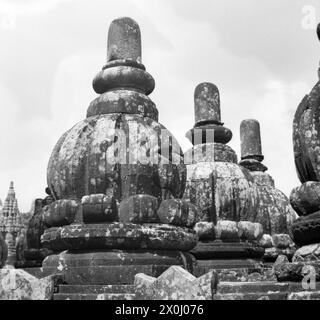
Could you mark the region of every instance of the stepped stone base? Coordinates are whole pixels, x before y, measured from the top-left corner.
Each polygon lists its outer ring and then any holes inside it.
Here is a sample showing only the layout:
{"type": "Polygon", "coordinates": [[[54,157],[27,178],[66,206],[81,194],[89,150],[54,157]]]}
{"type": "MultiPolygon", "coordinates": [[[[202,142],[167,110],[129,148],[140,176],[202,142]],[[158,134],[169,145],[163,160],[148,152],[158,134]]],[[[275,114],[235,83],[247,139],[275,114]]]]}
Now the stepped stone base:
{"type": "Polygon", "coordinates": [[[287,294],[285,293],[263,293],[259,292],[261,293],[250,293],[244,294],[240,293],[234,294],[217,294],[214,296],[214,300],[221,300],[225,301],[230,300],[234,301],[237,300],[249,301],[256,300],[287,300],[287,294]]]}
{"type": "Polygon", "coordinates": [[[97,295],[93,294],[55,294],[54,296],[54,300],[134,300],[134,295],[128,294],[101,294],[97,295]]]}
{"type": "Polygon", "coordinates": [[[303,291],[302,283],[282,283],[263,281],[259,281],[257,282],[220,282],[217,289],[217,293],[214,297],[214,300],[320,300],[320,292],[316,291],[311,292],[303,291]]]}
{"type": "Polygon", "coordinates": [[[47,273],[59,273],[63,274],[66,283],[70,285],[128,285],[133,284],[135,275],[139,273],[143,273],[152,276],[157,277],[173,265],[178,265],[187,269],[188,271],[193,272],[195,261],[192,255],[176,251],[142,251],[138,252],[130,251],[106,251],[104,252],[78,253],[66,252],[48,257],[43,264],[43,270],[47,273]]]}
{"type": "Polygon", "coordinates": [[[219,240],[209,242],[198,242],[197,246],[190,252],[199,260],[230,259],[259,259],[263,257],[265,251],[262,247],[257,244],[253,242],[223,242],[219,240]]]}
{"type": "Polygon", "coordinates": [[[191,229],[168,225],[154,224],[148,224],[140,225],[128,223],[113,223],[111,224],[96,224],[84,225],[78,224],[70,225],[58,228],[51,228],[46,230],[42,237],[42,243],[44,247],[47,247],[57,252],[61,252],[67,250],[79,251],[84,250],[93,251],[98,249],[103,250],[158,250],[172,250],[189,251],[194,248],[197,242],[197,237],[195,232],[191,229]]]}
{"type": "MultiPolygon", "coordinates": [[[[196,266],[194,273],[195,276],[199,277],[207,273],[212,269],[216,270],[220,282],[245,282],[268,281],[275,281],[277,280],[272,269],[273,268],[266,268],[262,266],[255,264],[257,265],[252,265],[248,268],[236,266],[232,268],[214,268],[209,265],[205,267],[201,266],[196,266]]],[[[198,262],[203,263],[204,261],[198,262]]],[[[225,263],[225,261],[222,262],[225,263]]]]}
{"type": "Polygon", "coordinates": [[[89,285],[60,285],[58,291],[54,296],[54,300],[134,300],[135,295],[134,292],[134,286],[128,285],[111,285],[107,286],[89,285]]]}

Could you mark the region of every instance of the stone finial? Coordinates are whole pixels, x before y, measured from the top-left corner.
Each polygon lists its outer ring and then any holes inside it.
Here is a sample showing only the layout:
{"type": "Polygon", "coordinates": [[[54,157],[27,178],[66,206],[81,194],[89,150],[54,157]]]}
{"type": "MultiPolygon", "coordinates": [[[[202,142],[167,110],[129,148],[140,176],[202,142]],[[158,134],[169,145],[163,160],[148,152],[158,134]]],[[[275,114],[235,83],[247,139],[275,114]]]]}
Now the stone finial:
{"type": "Polygon", "coordinates": [[[11,181],[10,184],[8,194],[8,196],[15,197],[14,182],[11,181]]]}
{"type": "Polygon", "coordinates": [[[249,159],[255,159],[261,161],[265,158],[262,154],[261,140],[260,129],[260,123],[256,120],[250,119],[242,121],[240,128],[241,148],[241,156],[242,160],[249,159]]]}
{"type": "Polygon", "coordinates": [[[205,123],[221,124],[220,98],[219,90],[214,84],[210,83],[201,83],[196,87],[194,95],[195,111],[195,119],[196,125],[201,125],[205,123]]]}
{"type": "Polygon", "coordinates": [[[108,62],[116,60],[132,60],[136,62],[141,63],[141,34],[139,26],[134,20],[128,17],[122,17],[114,20],[111,24],[109,28],[108,37],[108,43],[107,60],[108,62]]]}

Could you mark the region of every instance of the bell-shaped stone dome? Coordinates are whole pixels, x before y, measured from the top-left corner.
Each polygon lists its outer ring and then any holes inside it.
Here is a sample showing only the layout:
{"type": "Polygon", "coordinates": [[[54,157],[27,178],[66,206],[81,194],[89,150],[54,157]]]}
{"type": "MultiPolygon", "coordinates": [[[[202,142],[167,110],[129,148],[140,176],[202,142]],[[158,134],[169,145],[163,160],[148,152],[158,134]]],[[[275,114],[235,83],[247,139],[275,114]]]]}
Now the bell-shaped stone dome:
{"type": "Polygon", "coordinates": [[[186,135],[194,146],[185,154],[185,163],[187,163],[187,185],[185,197],[195,204],[198,205],[202,212],[201,221],[208,221],[216,223],[220,220],[242,221],[246,221],[255,213],[257,202],[257,196],[253,180],[248,170],[238,165],[235,151],[226,144],[232,139],[232,132],[221,123],[220,96],[218,88],[213,83],[201,83],[196,87],[194,99],[196,124],[186,135]]]}
{"type": "Polygon", "coordinates": [[[241,144],[241,156],[242,160],[240,164],[249,170],[255,184],[258,197],[258,205],[254,215],[250,217],[250,221],[261,223],[265,234],[271,235],[280,234],[288,234],[290,226],[296,218],[295,214],[286,195],[275,187],[273,178],[266,172],[268,168],[262,163],[264,157],[262,153],[260,126],[259,121],[252,119],[242,121],[240,128],[241,144]]]}
{"type": "Polygon", "coordinates": [[[90,104],[86,119],[77,124],[61,137],[54,149],[49,162],[47,174],[48,185],[56,199],[81,199],[84,195],[95,194],[105,194],[114,197],[118,203],[130,196],[137,194],[146,194],[157,197],[160,201],[164,198],[181,198],[185,188],[186,171],[183,162],[183,154],[177,141],[165,127],[158,123],[158,112],[154,104],[148,96],[154,89],[154,81],[151,75],[147,73],[141,62],[141,44],[140,29],[136,22],[129,18],[113,20],[109,30],[108,43],[108,60],[102,71],[95,77],[93,84],[95,91],[101,95],[90,104]],[[166,162],[171,167],[166,167],[166,162]]]}

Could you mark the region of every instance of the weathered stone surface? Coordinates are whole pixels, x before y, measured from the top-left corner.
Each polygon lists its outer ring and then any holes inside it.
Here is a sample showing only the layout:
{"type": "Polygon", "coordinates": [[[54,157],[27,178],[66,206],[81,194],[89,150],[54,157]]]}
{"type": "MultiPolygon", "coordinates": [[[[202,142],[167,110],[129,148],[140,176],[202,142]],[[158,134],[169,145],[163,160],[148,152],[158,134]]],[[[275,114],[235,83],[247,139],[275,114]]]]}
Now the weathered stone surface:
{"type": "Polygon", "coordinates": [[[243,221],[238,222],[232,221],[218,221],[215,227],[215,234],[216,238],[225,241],[240,240],[259,241],[263,235],[263,229],[260,223],[254,223],[243,221]]]}
{"type": "Polygon", "coordinates": [[[299,301],[297,300],[303,301],[308,300],[306,301],[316,300],[316,301],[320,300],[320,291],[313,291],[309,292],[298,292],[292,293],[288,295],[288,299],[286,300],[293,301],[299,301]]]}
{"type": "Polygon", "coordinates": [[[220,220],[250,221],[250,217],[255,212],[257,204],[256,202],[257,196],[253,181],[249,171],[237,165],[230,163],[218,163],[215,164],[215,169],[212,174],[212,182],[213,184],[212,188],[214,192],[215,198],[214,200],[217,219],[220,220]]]}
{"type": "Polygon", "coordinates": [[[153,78],[150,74],[143,70],[129,66],[116,66],[114,67],[105,69],[98,73],[98,75],[94,78],[93,83],[93,87],[96,93],[101,94],[105,93],[109,90],[115,89],[128,88],[128,89],[135,88],[147,95],[151,94],[155,87],[155,82],[153,78]]]}
{"type": "Polygon", "coordinates": [[[260,240],[259,243],[262,247],[266,249],[268,248],[272,248],[274,244],[273,245],[273,240],[271,235],[267,234],[264,234],[260,240]]]}
{"type": "Polygon", "coordinates": [[[20,269],[2,269],[0,272],[0,300],[51,300],[53,297],[55,285],[61,280],[59,276],[50,276],[45,278],[39,279],[20,269]]]}
{"type": "Polygon", "coordinates": [[[257,160],[255,159],[243,159],[245,160],[241,160],[239,164],[249,170],[253,172],[264,172],[268,170],[268,168],[263,164],[257,160]]]}
{"type": "Polygon", "coordinates": [[[242,161],[239,163],[250,171],[254,182],[255,182],[259,205],[258,205],[255,213],[249,217],[249,221],[261,223],[266,234],[279,234],[288,233],[288,227],[294,218],[294,214],[287,197],[280,191],[275,188],[274,181],[270,175],[264,172],[268,169],[261,163],[264,158],[262,152],[260,126],[259,121],[250,119],[242,121],[240,128],[241,144],[241,155],[242,161]]]}
{"type": "MultiPolygon", "coordinates": [[[[190,252],[199,260],[227,259],[257,259],[261,258],[264,254],[264,249],[256,243],[248,242],[224,242],[218,240],[211,242],[198,242],[197,246],[190,252]]],[[[225,264],[228,265],[228,261],[224,261],[225,264]]]]}
{"type": "Polygon", "coordinates": [[[265,249],[265,253],[263,257],[263,261],[265,262],[269,262],[271,263],[276,261],[279,256],[284,256],[289,260],[291,261],[293,257],[296,250],[296,248],[278,249],[280,248],[271,247],[273,248],[269,248],[265,249]]]}
{"type": "MultiPolygon", "coordinates": [[[[219,282],[217,293],[218,293],[219,300],[224,300],[224,298],[232,300],[232,296],[234,296],[235,300],[240,300],[245,297],[251,300],[256,300],[261,299],[262,296],[265,295],[266,300],[287,300],[287,297],[290,301],[290,296],[306,297],[312,292],[300,292],[304,290],[303,289],[301,283],[278,283],[275,280],[271,281],[242,282],[219,282]]],[[[315,297],[317,292],[315,291],[311,296],[315,297]]]]}
{"type": "Polygon", "coordinates": [[[213,163],[201,164],[188,166],[187,189],[187,196],[191,202],[201,208],[202,212],[202,220],[215,222],[220,220],[245,221],[251,221],[250,217],[255,215],[257,203],[257,192],[252,178],[248,170],[233,163],[219,162],[213,163]]]}
{"type": "Polygon", "coordinates": [[[320,212],[318,212],[307,216],[301,217],[294,222],[291,227],[291,233],[293,241],[299,246],[304,246],[316,243],[320,243],[320,212]]]}
{"type": "Polygon", "coordinates": [[[288,257],[285,255],[279,255],[276,260],[274,264],[274,266],[278,265],[285,264],[289,263],[288,257]]]}
{"type": "Polygon", "coordinates": [[[320,163],[318,157],[320,145],[318,136],[319,134],[319,121],[320,89],[320,82],[318,82],[309,94],[304,97],[297,110],[294,118],[293,129],[293,138],[295,161],[297,171],[299,179],[303,183],[310,181],[320,182],[320,163]]]}
{"type": "MultiPolygon", "coordinates": [[[[15,267],[21,265],[23,266],[25,262],[25,256],[24,254],[25,252],[28,248],[26,236],[26,230],[24,229],[22,229],[20,233],[16,239],[16,262],[15,267]]],[[[1,239],[0,238],[0,242],[1,244],[1,239]]],[[[1,253],[0,255],[1,257],[1,253]]],[[[1,245],[0,246],[1,248],[1,245]]]]}
{"type": "Polygon", "coordinates": [[[219,90],[214,84],[210,83],[201,83],[196,87],[194,95],[195,115],[195,119],[196,125],[201,125],[205,122],[206,123],[221,124],[220,98],[219,90]]]}
{"type": "Polygon", "coordinates": [[[284,234],[289,232],[289,228],[292,224],[295,219],[296,219],[296,215],[292,209],[289,202],[288,198],[279,190],[271,186],[265,186],[259,185],[256,189],[258,194],[258,198],[259,204],[255,213],[251,216],[249,220],[253,222],[257,221],[262,224],[265,233],[273,235],[274,234],[284,234]]]}
{"type": "Polygon", "coordinates": [[[294,247],[294,244],[292,240],[288,234],[274,234],[272,237],[274,247],[278,248],[279,249],[286,249],[292,247],[294,247]]]}
{"type": "Polygon", "coordinates": [[[82,206],[82,212],[83,222],[88,223],[94,223],[113,222],[118,221],[118,209],[116,201],[113,197],[102,194],[97,194],[83,197],[81,202],[82,206]]]}
{"type": "MultiPolygon", "coordinates": [[[[252,176],[255,183],[259,186],[263,186],[275,187],[275,183],[274,180],[268,173],[260,171],[251,171],[251,176],[252,176]]],[[[251,167],[249,165],[249,168],[246,165],[245,167],[249,169],[251,167]]],[[[239,164],[243,165],[243,161],[239,164]]],[[[250,160],[246,160],[244,161],[248,161],[250,160]]]]}
{"type": "Polygon", "coordinates": [[[213,124],[208,124],[204,125],[201,125],[197,126],[189,131],[186,135],[186,136],[193,145],[206,144],[211,144],[215,143],[226,144],[231,141],[233,135],[231,130],[221,125],[213,124]]]}
{"type": "Polygon", "coordinates": [[[253,223],[245,221],[241,221],[237,223],[237,224],[239,236],[241,240],[258,241],[262,238],[263,234],[263,228],[261,224],[259,223],[253,223]]]}
{"type": "Polygon", "coordinates": [[[75,301],[82,300],[80,301],[96,300],[100,300],[112,301],[116,300],[126,301],[135,300],[135,296],[134,294],[122,293],[116,293],[88,294],[78,294],[80,293],[72,294],[67,294],[57,293],[59,294],[54,294],[54,299],[52,300],[71,300],[75,301]]]}
{"type": "Polygon", "coordinates": [[[261,292],[259,293],[250,293],[244,294],[240,293],[222,294],[217,294],[214,296],[214,300],[227,301],[248,301],[265,300],[270,301],[287,300],[287,293],[280,292],[280,293],[276,292],[272,292],[268,293],[261,292]]]}
{"type": "Polygon", "coordinates": [[[216,143],[212,144],[207,143],[205,144],[199,144],[195,146],[186,152],[184,156],[184,160],[185,164],[190,165],[198,164],[203,166],[203,163],[214,162],[224,162],[237,163],[237,156],[234,150],[230,147],[226,145],[220,143],[216,143]]]}
{"type": "Polygon", "coordinates": [[[210,222],[199,222],[195,225],[194,229],[196,232],[198,236],[200,241],[206,241],[215,240],[216,238],[215,232],[215,228],[214,223],[210,222]]]}
{"type": "Polygon", "coordinates": [[[79,294],[80,292],[84,294],[134,294],[134,285],[86,285],[88,286],[82,285],[60,285],[59,288],[59,293],[64,294],[79,294]]]}
{"type": "Polygon", "coordinates": [[[215,225],[215,230],[216,238],[222,240],[226,240],[226,241],[230,240],[230,241],[234,240],[238,240],[240,239],[238,226],[237,222],[233,221],[218,221],[216,227],[215,225]]]}
{"type": "Polygon", "coordinates": [[[101,286],[83,285],[78,285],[74,286],[66,285],[59,285],[59,293],[54,294],[54,300],[121,300],[126,301],[131,300],[135,300],[134,287],[133,285],[111,285],[107,286],[99,285],[101,286]]]}
{"type": "Polygon", "coordinates": [[[296,262],[294,263],[288,263],[276,264],[274,267],[274,271],[278,281],[283,282],[288,281],[299,282],[303,280],[306,275],[310,275],[310,273],[311,269],[317,281],[319,281],[320,279],[320,264],[317,262],[296,262]]]}
{"type": "Polygon", "coordinates": [[[293,258],[293,262],[320,262],[320,244],[313,244],[311,245],[305,246],[297,250],[293,258]]]}
{"type": "Polygon", "coordinates": [[[181,267],[173,266],[157,278],[147,276],[143,274],[137,274],[135,278],[135,283],[136,299],[139,300],[212,300],[217,287],[218,279],[216,273],[213,271],[199,278],[198,279],[181,267]]]}
{"type": "Polygon", "coordinates": [[[109,28],[108,37],[108,49],[107,58],[108,62],[116,60],[131,60],[141,64],[142,57],[141,40],[141,34],[139,26],[133,19],[128,17],[113,20],[109,28]]]}
{"type": "Polygon", "coordinates": [[[237,158],[235,152],[229,147],[225,145],[232,137],[232,132],[228,129],[224,128],[221,122],[219,91],[215,85],[211,83],[201,83],[195,90],[195,114],[196,124],[194,128],[186,134],[194,146],[192,149],[186,152],[185,157],[188,172],[186,190],[184,198],[188,200],[199,207],[201,211],[200,218],[201,221],[217,223],[217,221],[225,220],[236,221],[250,221],[255,211],[258,204],[257,194],[254,183],[249,171],[243,167],[237,165],[237,158]]]}
{"type": "Polygon", "coordinates": [[[43,208],[51,204],[54,200],[50,193],[48,189],[46,191],[49,196],[44,199],[37,199],[33,202],[32,209],[33,214],[28,226],[26,236],[27,248],[23,248],[23,252],[19,253],[24,256],[22,263],[18,262],[20,267],[39,267],[46,256],[52,252],[47,249],[43,249],[41,243],[41,237],[47,227],[44,221],[43,208]]]}
{"type": "Polygon", "coordinates": [[[3,267],[7,259],[8,252],[6,244],[3,238],[0,233],[0,270],[3,267]]]}
{"type": "Polygon", "coordinates": [[[293,208],[298,214],[300,216],[305,216],[316,212],[320,210],[320,182],[307,182],[296,188],[291,192],[290,201],[293,208]]]}
{"type": "MultiPolygon", "coordinates": [[[[80,122],[62,136],[55,148],[50,159],[48,167],[48,182],[51,189],[60,199],[68,199],[72,198],[79,199],[86,195],[103,193],[109,196],[113,196],[118,202],[134,194],[148,194],[161,199],[162,189],[159,180],[158,153],[161,142],[161,130],[166,130],[163,126],[148,118],[143,118],[137,115],[120,114],[116,113],[92,117],[80,122]],[[74,167],[74,163],[78,163],[78,166],[74,167]]],[[[169,150],[173,144],[179,145],[169,132],[167,136],[172,137],[172,144],[165,145],[169,150]]],[[[168,155],[176,156],[168,151],[168,155]]],[[[165,154],[167,150],[162,150],[165,154]]],[[[166,179],[163,175],[161,179],[166,179]]]]}
{"type": "Polygon", "coordinates": [[[94,116],[106,114],[118,113],[131,114],[135,114],[153,119],[154,121],[158,121],[158,111],[155,105],[149,97],[139,92],[128,90],[119,89],[117,90],[109,91],[101,95],[93,101],[91,103],[87,111],[87,118],[94,116]]]}
{"type": "Polygon", "coordinates": [[[137,250],[131,251],[114,250],[110,251],[97,251],[85,253],[78,253],[65,251],[57,255],[53,255],[46,258],[43,264],[44,268],[56,268],[61,271],[64,269],[82,267],[106,266],[147,265],[160,265],[164,266],[179,265],[183,265],[188,270],[192,270],[195,260],[191,254],[177,251],[149,251],[137,250]]]}
{"type": "Polygon", "coordinates": [[[236,294],[259,293],[265,293],[272,292],[285,293],[289,292],[290,288],[289,283],[278,283],[274,281],[259,281],[255,282],[219,282],[217,290],[218,294],[236,294]]]}
{"type": "Polygon", "coordinates": [[[184,158],[180,155],[175,154],[175,159],[174,163],[170,163],[166,157],[159,155],[158,171],[160,182],[161,189],[162,193],[162,200],[172,199],[174,198],[179,199],[183,197],[184,192],[186,184],[187,171],[184,162],[184,158]]]}
{"type": "Polygon", "coordinates": [[[172,250],[189,251],[196,245],[197,237],[195,232],[189,229],[165,225],[159,225],[155,224],[147,225],[140,225],[120,223],[109,224],[89,225],[84,226],[80,225],[74,225],[58,228],[47,229],[42,238],[42,242],[45,247],[50,248],[55,251],[72,250],[101,249],[122,249],[137,250],[141,249],[146,250],[172,250]]]}
{"type": "Polygon", "coordinates": [[[184,227],[193,228],[197,221],[198,217],[198,208],[192,204],[184,200],[173,199],[162,201],[158,211],[158,215],[161,223],[166,224],[184,227]]]}
{"type": "Polygon", "coordinates": [[[42,212],[43,204],[43,200],[41,199],[37,199],[34,201],[33,208],[34,212],[29,224],[27,231],[27,240],[28,248],[40,249],[41,248],[41,244],[40,240],[41,236],[46,228],[45,225],[43,217],[43,210],[42,212]]]}
{"type": "Polygon", "coordinates": [[[71,224],[74,222],[76,214],[79,209],[80,203],[74,200],[59,200],[54,202],[49,205],[44,207],[43,211],[43,215],[45,224],[49,227],[58,227],[71,224]]]}
{"type": "Polygon", "coordinates": [[[125,199],[120,203],[119,208],[119,222],[140,224],[147,223],[159,223],[160,219],[157,212],[159,206],[157,198],[147,195],[136,195],[125,199]]]}
{"type": "Polygon", "coordinates": [[[193,165],[189,165],[187,171],[187,181],[185,193],[184,198],[192,203],[197,206],[200,210],[200,215],[199,217],[200,221],[216,222],[214,200],[214,195],[212,189],[212,183],[213,185],[211,174],[215,167],[215,163],[210,162],[208,163],[202,163],[193,165]]]}
{"type": "MultiPolygon", "coordinates": [[[[247,260],[248,267],[242,267],[239,263],[237,267],[234,262],[234,268],[230,266],[226,268],[218,268],[216,269],[218,276],[220,282],[248,282],[252,283],[260,281],[266,281],[271,282],[277,281],[272,268],[263,268],[263,264],[256,262],[252,260],[247,260]]],[[[200,268],[196,268],[195,272],[195,276],[200,276],[206,273],[216,265],[212,264],[209,266],[200,268]]],[[[203,264],[207,262],[204,261],[199,261],[203,264]]],[[[242,261],[243,265],[245,261],[242,261]]]]}
{"type": "Polygon", "coordinates": [[[255,159],[260,162],[263,161],[264,157],[262,154],[261,140],[260,129],[260,125],[258,121],[253,119],[248,119],[250,120],[245,120],[241,122],[240,128],[241,144],[241,160],[248,159],[255,159]]]}
{"type": "Polygon", "coordinates": [[[58,255],[54,255],[47,257],[43,263],[43,269],[47,272],[55,273],[57,272],[62,273],[67,283],[76,285],[100,285],[133,284],[134,280],[134,276],[138,273],[145,273],[151,276],[158,276],[172,265],[181,265],[192,273],[195,264],[195,260],[190,254],[176,251],[143,251],[139,250],[135,251],[98,251],[87,253],[63,252],[58,255]]]}

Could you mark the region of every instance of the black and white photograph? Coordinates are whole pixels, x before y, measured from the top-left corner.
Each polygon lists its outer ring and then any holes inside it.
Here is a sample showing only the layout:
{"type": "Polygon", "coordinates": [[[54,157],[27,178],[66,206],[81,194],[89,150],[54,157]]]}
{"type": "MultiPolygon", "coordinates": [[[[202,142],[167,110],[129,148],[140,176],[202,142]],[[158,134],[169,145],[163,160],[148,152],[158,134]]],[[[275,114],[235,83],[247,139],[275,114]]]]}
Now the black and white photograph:
{"type": "Polygon", "coordinates": [[[109,319],[162,319],[171,318],[210,319],[213,308],[222,301],[301,301],[320,301],[320,0],[0,0],[0,302],[16,300],[102,300],[108,310],[109,319]]]}

